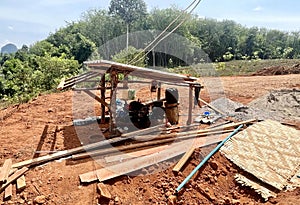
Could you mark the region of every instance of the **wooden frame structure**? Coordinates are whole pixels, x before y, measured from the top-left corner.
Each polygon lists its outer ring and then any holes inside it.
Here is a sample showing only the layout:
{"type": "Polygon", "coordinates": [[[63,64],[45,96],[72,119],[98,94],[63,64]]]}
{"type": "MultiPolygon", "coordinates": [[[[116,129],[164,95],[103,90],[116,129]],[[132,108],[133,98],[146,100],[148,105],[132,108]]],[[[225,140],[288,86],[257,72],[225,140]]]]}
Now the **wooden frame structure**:
{"type": "Polygon", "coordinates": [[[88,61],[83,63],[90,69],[90,71],[81,75],[73,77],[73,78],[66,80],[63,79],[58,87],[59,90],[63,90],[71,87],[75,90],[83,91],[96,100],[101,104],[101,112],[102,110],[101,122],[103,123],[105,119],[105,110],[106,106],[109,110],[110,116],[110,131],[113,132],[116,122],[115,123],[116,107],[116,92],[118,84],[120,83],[119,74],[122,74],[124,78],[123,83],[123,88],[128,88],[128,82],[133,83],[131,82],[146,83],[143,81],[128,81],[128,75],[157,81],[158,85],[157,100],[161,100],[161,88],[162,84],[189,87],[189,107],[187,124],[191,124],[192,120],[193,94],[193,88],[197,87],[202,88],[201,84],[197,82],[197,78],[171,73],[166,72],[147,68],[143,68],[135,66],[123,64],[105,60],[97,60],[95,61],[88,61]],[[77,83],[86,82],[96,82],[90,79],[101,76],[101,79],[99,83],[100,86],[96,88],[83,88],[77,89],[74,87],[77,83]],[[100,97],[95,95],[91,90],[101,90],[101,94],[100,97]],[[110,95],[108,98],[110,99],[110,103],[105,102],[107,98],[106,94],[106,90],[110,90],[110,95]],[[109,79],[108,83],[111,85],[106,87],[107,80],[109,79]],[[107,78],[107,74],[109,77],[107,78]]]}

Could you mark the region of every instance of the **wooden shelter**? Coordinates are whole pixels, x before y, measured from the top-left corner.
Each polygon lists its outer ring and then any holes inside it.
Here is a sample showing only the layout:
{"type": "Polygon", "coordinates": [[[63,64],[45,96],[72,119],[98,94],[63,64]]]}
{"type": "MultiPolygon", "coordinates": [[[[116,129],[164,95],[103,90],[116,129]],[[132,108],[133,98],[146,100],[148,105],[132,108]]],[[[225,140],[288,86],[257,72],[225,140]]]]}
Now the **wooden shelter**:
{"type": "Polygon", "coordinates": [[[107,107],[109,111],[110,115],[110,131],[113,131],[115,126],[116,98],[116,92],[118,85],[121,81],[122,77],[123,89],[128,89],[128,83],[148,83],[150,82],[135,80],[128,80],[128,76],[133,76],[150,80],[157,82],[157,101],[161,100],[161,88],[162,84],[172,85],[179,86],[184,86],[189,88],[189,107],[187,124],[191,124],[192,120],[193,94],[193,88],[202,88],[201,84],[197,83],[197,78],[162,71],[153,69],[145,68],[113,62],[105,60],[97,60],[95,61],[88,61],[83,63],[88,67],[90,71],[80,75],[74,77],[67,80],[63,80],[58,87],[59,90],[63,90],[71,87],[75,90],[83,91],[96,100],[101,104],[101,112],[102,110],[101,122],[104,122],[105,118],[105,108],[107,107]],[[95,82],[91,79],[96,77],[101,77],[99,84],[100,86],[93,88],[76,88],[75,85],[82,82],[95,82]],[[101,95],[99,96],[95,95],[91,90],[101,90],[101,95]],[[105,94],[108,89],[110,91],[110,95],[108,98],[105,94]],[[110,99],[108,103],[105,99],[110,99]]]}

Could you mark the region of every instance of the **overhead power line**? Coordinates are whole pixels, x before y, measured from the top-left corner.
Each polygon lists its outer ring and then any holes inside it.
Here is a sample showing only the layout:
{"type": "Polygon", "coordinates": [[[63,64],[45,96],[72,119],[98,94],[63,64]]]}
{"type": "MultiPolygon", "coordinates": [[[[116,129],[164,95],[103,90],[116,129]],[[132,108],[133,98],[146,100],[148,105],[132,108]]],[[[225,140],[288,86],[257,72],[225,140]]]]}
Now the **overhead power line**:
{"type": "Polygon", "coordinates": [[[130,64],[134,64],[142,59],[146,56],[162,41],[169,36],[174,32],[186,21],[189,16],[187,16],[190,14],[194,11],[199,4],[200,4],[201,0],[194,0],[186,9],[181,12],[168,26],[146,47],[132,59],[129,63],[130,64]],[[168,30],[180,17],[184,16],[185,15],[186,15],[183,19],[178,25],[163,37],[162,37],[168,30]],[[149,51],[137,60],[136,59],[143,53],[148,50],[148,49],[149,51]],[[187,11],[193,6],[193,7],[188,13],[187,11]],[[152,48],[150,49],[148,48],[152,47],[152,48]],[[187,15],[185,14],[189,14],[187,15]],[[155,44],[153,46],[152,45],[155,44]]]}

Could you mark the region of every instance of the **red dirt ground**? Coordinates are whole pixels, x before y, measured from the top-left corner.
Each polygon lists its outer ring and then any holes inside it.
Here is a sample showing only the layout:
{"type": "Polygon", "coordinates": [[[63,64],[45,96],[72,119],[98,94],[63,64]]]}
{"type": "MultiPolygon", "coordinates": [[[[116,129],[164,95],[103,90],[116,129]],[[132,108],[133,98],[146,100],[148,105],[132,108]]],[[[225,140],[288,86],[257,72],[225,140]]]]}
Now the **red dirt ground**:
{"type": "MultiPolygon", "coordinates": [[[[101,200],[96,190],[96,183],[85,185],[80,184],[79,175],[93,170],[99,166],[91,159],[76,161],[69,160],[56,161],[30,169],[26,174],[27,187],[22,193],[14,193],[11,200],[3,201],[3,194],[0,194],[0,204],[35,204],[36,197],[44,198],[45,204],[73,204],[83,205],[102,204],[167,204],[167,198],[179,184],[183,180],[208,152],[207,149],[198,149],[193,155],[181,174],[175,175],[172,171],[172,166],[179,158],[173,159],[161,164],[165,169],[158,173],[150,174],[160,166],[154,165],[141,171],[149,174],[145,176],[140,175],[135,177],[123,176],[106,182],[113,197],[110,201],[101,200]]],[[[28,103],[10,107],[0,111],[0,165],[6,159],[11,158],[13,162],[17,162],[32,158],[36,150],[49,150],[53,151],[69,149],[80,146],[80,142],[72,125],[72,101],[73,91],[42,95],[28,103]]],[[[300,204],[300,188],[290,192],[279,193],[278,197],[266,203],[256,194],[247,188],[241,187],[235,183],[234,176],[240,170],[218,153],[193,178],[178,196],[178,204],[300,204]]],[[[280,76],[223,77],[221,79],[227,98],[246,104],[263,95],[270,90],[286,88],[300,88],[300,75],[282,75],[280,76]]],[[[208,102],[210,98],[206,89],[201,94],[208,102]]]]}

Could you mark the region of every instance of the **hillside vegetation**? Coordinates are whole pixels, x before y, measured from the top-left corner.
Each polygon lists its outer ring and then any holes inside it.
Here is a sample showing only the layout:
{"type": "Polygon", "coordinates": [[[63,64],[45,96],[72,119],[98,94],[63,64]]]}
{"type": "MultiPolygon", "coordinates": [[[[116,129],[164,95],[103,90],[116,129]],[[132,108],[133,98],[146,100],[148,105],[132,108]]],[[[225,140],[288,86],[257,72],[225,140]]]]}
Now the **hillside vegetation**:
{"type": "MultiPolygon", "coordinates": [[[[119,9],[123,7],[119,5],[121,1],[113,0],[108,10],[94,9],[85,12],[80,20],[72,22],[52,33],[45,39],[29,46],[25,45],[14,54],[0,54],[0,101],[24,102],[42,92],[52,91],[62,77],[67,77],[77,74],[83,70],[83,61],[102,58],[123,62],[126,57],[125,43],[121,42],[118,48],[110,49],[114,51],[108,54],[103,51],[103,45],[112,40],[129,32],[133,33],[137,31],[147,31],[147,36],[143,37],[141,41],[134,35],[129,35],[129,42],[131,59],[143,48],[147,45],[163,30],[182,12],[176,7],[165,9],[154,9],[148,13],[146,6],[142,0],[135,0],[127,1],[127,14],[119,9]]],[[[289,59],[300,59],[300,31],[290,32],[285,32],[254,27],[248,28],[230,20],[218,21],[214,19],[201,18],[196,15],[185,14],[186,22],[174,32],[185,39],[176,43],[168,42],[163,46],[168,47],[172,46],[183,53],[181,58],[162,52],[149,53],[139,65],[151,65],[167,67],[175,72],[193,74],[191,69],[186,68],[191,64],[207,65],[212,62],[220,75],[242,75],[253,72],[263,67],[286,62],[290,64],[298,63],[289,59]],[[285,59],[287,60],[273,60],[275,59],[285,59]]],[[[175,26],[171,26],[168,31],[172,30],[175,26]]]]}

